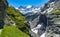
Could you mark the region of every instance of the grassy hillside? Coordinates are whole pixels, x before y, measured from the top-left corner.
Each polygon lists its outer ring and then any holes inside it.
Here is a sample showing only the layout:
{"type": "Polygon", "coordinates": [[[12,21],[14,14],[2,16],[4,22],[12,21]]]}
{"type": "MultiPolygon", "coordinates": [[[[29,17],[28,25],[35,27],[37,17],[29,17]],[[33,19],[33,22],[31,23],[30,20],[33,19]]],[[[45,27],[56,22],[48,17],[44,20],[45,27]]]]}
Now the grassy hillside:
{"type": "Polygon", "coordinates": [[[13,26],[12,24],[7,26],[4,26],[4,28],[2,29],[2,32],[0,32],[2,34],[0,34],[0,37],[29,37],[29,27],[28,28],[27,21],[25,20],[25,16],[17,10],[18,10],[11,6],[8,7],[7,14],[9,16],[9,18],[11,18],[11,20],[13,20],[16,23],[16,26],[13,26]],[[11,26],[12,25],[12,26],[11,26]]]}
{"type": "Polygon", "coordinates": [[[14,21],[16,22],[17,27],[21,28],[25,26],[23,25],[25,25],[27,21],[25,20],[25,16],[16,9],[15,8],[10,6],[9,8],[8,6],[8,13],[7,13],[10,18],[14,21]]]}
{"type": "Polygon", "coordinates": [[[6,26],[8,27],[4,27],[0,36],[1,37],[30,37],[28,35],[17,28],[13,26],[6,26]]]}
{"type": "Polygon", "coordinates": [[[7,13],[10,18],[14,21],[15,21],[16,25],[16,27],[17,27],[22,31],[28,34],[29,34],[29,29],[27,23],[27,22],[24,15],[18,11],[18,10],[11,6],[8,7],[8,12],[7,13]]]}

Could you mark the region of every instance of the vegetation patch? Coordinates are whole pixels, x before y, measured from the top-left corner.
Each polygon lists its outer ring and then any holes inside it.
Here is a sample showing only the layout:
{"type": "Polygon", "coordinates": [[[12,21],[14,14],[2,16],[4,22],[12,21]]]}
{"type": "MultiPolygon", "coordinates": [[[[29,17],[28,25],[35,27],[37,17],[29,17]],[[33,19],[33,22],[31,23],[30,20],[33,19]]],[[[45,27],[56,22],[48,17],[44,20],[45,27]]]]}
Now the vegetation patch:
{"type": "Polygon", "coordinates": [[[20,11],[11,6],[9,6],[8,9],[7,15],[16,23],[16,27],[17,27],[22,31],[28,34],[29,34],[29,26],[28,28],[27,22],[25,18],[26,18],[20,11]]]}
{"type": "Polygon", "coordinates": [[[56,15],[60,15],[60,7],[56,8],[51,11],[51,13],[56,15]]]}
{"type": "Polygon", "coordinates": [[[28,35],[17,28],[13,26],[6,26],[8,27],[4,27],[1,33],[1,37],[30,37],[28,35]]]}

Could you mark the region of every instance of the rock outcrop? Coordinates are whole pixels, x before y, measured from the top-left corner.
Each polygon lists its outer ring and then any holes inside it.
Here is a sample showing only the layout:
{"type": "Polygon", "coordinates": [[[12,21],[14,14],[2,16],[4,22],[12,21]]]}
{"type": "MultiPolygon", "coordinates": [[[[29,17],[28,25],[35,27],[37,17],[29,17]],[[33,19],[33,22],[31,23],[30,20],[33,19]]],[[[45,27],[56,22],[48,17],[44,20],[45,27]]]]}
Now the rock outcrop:
{"type": "Polygon", "coordinates": [[[8,5],[7,0],[0,0],[0,29],[4,27],[2,26],[5,25],[5,22],[4,22],[6,18],[7,9],[8,5]]]}

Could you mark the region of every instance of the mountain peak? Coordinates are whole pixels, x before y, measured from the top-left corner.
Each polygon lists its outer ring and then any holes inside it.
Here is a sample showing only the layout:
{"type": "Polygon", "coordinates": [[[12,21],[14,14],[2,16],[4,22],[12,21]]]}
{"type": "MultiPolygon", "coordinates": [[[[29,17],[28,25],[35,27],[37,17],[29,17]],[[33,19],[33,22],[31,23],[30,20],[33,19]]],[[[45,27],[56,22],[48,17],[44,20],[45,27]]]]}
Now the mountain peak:
{"type": "Polygon", "coordinates": [[[32,6],[33,5],[29,5],[25,8],[31,8],[32,6]]]}

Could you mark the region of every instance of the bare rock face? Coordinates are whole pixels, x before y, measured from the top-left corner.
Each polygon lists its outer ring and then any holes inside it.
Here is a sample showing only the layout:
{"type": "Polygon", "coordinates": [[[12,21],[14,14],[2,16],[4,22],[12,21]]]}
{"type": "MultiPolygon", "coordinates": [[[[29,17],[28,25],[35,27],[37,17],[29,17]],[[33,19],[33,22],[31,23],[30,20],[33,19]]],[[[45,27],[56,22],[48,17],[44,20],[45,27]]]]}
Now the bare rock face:
{"type": "Polygon", "coordinates": [[[5,25],[4,21],[6,17],[7,8],[8,6],[7,0],[0,0],[0,29],[3,28],[4,23],[5,25]]]}
{"type": "Polygon", "coordinates": [[[46,37],[60,37],[60,15],[58,15],[52,14],[51,16],[51,14],[46,18],[48,18],[47,22],[48,22],[46,30],[46,37]]]}
{"type": "Polygon", "coordinates": [[[60,7],[60,3],[59,5],[60,1],[60,0],[49,0],[51,1],[47,2],[41,10],[41,12],[37,17],[32,20],[30,19],[32,21],[28,21],[31,29],[30,32],[32,37],[60,37],[60,15],[50,15],[51,12],[54,8],[59,7],[60,7]],[[57,16],[57,17],[56,18],[56,16],[57,16]]]}

